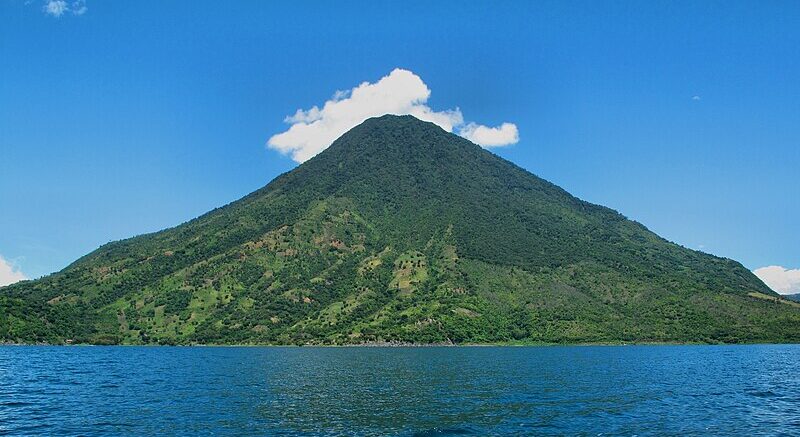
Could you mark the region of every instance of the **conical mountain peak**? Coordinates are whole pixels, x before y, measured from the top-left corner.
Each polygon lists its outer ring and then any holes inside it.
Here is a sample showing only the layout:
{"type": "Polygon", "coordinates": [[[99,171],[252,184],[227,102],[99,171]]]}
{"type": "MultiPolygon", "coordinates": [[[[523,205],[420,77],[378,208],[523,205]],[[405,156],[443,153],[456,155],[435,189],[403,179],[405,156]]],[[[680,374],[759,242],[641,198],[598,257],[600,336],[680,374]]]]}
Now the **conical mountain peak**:
{"type": "Polygon", "coordinates": [[[345,133],[319,155],[342,155],[338,158],[350,159],[355,158],[360,154],[375,155],[384,155],[390,159],[396,159],[405,154],[413,153],[424,154],[432,158],[437,156],[437,149],[447,148],[460,150],[466,147],[480,150],[479,146],[470,143],[466,140],[448,132],[431,122],[427,122],[410,115],[392,115],[388,114],[378,117],[370,118],[345,133]]]}
{"type": "Polygon", "coordinates": [[[737,262],[689,250],[669,242],[612,210],[577,199],[562,189],[456,135],[411,116],[387,115],[366,120],[346,133],[324,151],[250,195],[172,229],[108,244],[49,277],[0,289],[0,317],[15,321],[0,324],[0,341],[122,343],[356,343],[393,340],[428,343],[445,342],[800,341],[800,309],[782,302],[757,278],[737,262]]]}

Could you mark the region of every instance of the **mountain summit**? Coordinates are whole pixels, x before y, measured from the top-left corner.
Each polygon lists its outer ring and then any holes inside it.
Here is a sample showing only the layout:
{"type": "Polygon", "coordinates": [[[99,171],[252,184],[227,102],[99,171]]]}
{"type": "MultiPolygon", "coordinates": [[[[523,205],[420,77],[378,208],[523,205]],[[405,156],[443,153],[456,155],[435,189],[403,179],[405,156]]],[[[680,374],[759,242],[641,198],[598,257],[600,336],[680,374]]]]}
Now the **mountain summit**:
{"type": "Polygon", "coordinates": [[[782,300],[739,263],[684,248],[667,241],[615,211],[585,201],[462,138],[413,117],[388,115],[367,120],[342,136],[320,154],[244,198],[174,228],[105,245],[53,275],[0,289],[0,340],[18,342],[269,344],[334,344],[382,341],[469,343],[504,342],[705,342],[800,341],[800,305],[782,300]]]}

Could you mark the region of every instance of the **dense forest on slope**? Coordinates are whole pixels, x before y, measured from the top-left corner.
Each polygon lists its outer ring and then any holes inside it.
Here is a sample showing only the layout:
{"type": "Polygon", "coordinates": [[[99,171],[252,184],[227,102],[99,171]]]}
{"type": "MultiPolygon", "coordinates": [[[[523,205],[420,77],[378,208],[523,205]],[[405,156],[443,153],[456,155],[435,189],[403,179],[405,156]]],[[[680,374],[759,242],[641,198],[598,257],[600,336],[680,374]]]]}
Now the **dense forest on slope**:
{"type": "Polygon", "coordinates": [[[380,341],[476,343],[499,342],[800,342],[800,306],[781,299],[738,262],[679,247],[610,209],[588,203],[459,137],[410,116],[385,116],[367,120],[338,139],[325,151],[244,198],[174,228],[104,245],[56,274],[0,289],[0,340],[13,342],[163,344],[338,344],[380,341]]]}

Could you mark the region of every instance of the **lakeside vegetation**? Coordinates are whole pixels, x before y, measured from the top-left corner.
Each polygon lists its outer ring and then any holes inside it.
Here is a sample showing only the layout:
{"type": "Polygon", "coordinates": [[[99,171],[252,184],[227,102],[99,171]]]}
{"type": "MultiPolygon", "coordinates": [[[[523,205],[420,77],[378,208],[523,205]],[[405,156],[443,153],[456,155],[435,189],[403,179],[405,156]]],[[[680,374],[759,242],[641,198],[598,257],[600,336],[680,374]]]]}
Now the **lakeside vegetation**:
{"type": "Polygon", "coordinates": [[[549,344],[578,343],[674,343],[800,342],[800,308],[779,297],[739,263],[674,245],[611,209],[590,204],[461,138],[412,117],[386,116],[368,120],[343,136],[321,154],[242,199],[174,228],[105,245],[54,275],[0,289],[0,341],[33,343],[152,344],[354,344],[367,342],[549,344]]]}

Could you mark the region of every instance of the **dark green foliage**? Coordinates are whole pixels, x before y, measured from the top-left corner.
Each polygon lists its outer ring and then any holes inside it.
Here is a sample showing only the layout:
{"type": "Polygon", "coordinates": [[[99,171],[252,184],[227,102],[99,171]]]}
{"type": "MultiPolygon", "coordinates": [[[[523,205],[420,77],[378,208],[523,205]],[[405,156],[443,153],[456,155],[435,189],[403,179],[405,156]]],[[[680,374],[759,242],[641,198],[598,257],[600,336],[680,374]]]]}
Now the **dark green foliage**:
{"type": "Polygon", "coordinates": [[[335,344],[380,341],[480,343],[489,342],[783,342],[800,340],[800,307],[785,303],[739,263],[679,247],[612,210],[590,204],[461,138],[412,117],[386,116],[369,120],[347,133],[321,154],[246,197],[172,229],[105,245],[55,274],[39,280],[19,283],[0,290],[0,340],[26,342],[157,343],[162,344],[216,343],[335,344]]]}

